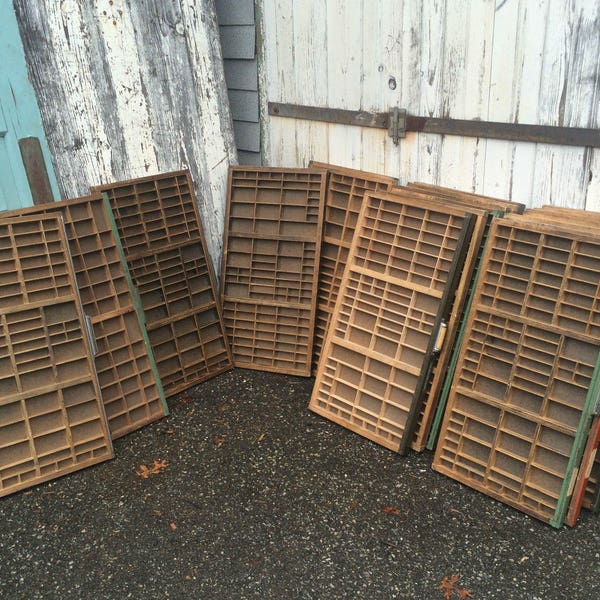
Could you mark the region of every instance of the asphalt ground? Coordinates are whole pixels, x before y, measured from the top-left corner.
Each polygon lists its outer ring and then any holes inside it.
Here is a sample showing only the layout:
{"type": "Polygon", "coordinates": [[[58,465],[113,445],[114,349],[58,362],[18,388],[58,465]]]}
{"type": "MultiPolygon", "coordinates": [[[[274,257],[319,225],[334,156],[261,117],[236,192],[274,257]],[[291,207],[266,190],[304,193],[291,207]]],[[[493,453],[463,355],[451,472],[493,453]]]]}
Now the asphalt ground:
{"type": "Polygon", "coordinates": [[[0,500],[0,598],[13,600],[46,598],[75,599],[244,599],[389,599],[444,600],[447,589],[450,598],[553,600],[600,599],[600,517],[584,511],[576,527],[557,530],[431,470],[432,453],[399,456],[308,411],[307,406],[313,381],[306,379],[237,369],[170,399],[171,416],[115,442],[116,459],[0,500]]]}

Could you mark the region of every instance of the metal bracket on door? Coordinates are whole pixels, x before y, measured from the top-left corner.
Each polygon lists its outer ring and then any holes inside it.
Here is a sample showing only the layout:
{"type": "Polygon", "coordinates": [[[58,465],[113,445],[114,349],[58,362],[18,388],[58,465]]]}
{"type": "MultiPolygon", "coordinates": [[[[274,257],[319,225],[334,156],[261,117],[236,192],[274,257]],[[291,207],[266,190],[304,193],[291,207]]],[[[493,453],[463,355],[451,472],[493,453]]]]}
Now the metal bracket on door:
{"type": "Polygon", "coordinates": [[[406,121],[407,113],[406,109],[402,109],[394,106],[390,111],[388,118],[388,135],[392,138],[394,145],[398,145],[401,138],[405,138],[406,134],[406,121]]]}

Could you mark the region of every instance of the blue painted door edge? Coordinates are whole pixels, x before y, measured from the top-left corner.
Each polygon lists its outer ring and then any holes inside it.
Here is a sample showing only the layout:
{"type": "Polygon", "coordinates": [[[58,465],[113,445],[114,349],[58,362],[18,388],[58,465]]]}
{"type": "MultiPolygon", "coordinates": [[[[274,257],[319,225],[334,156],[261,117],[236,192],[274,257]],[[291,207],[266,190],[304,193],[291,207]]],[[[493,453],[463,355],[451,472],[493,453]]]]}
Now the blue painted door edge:
{"type": "Polygon", "coordinates": [[[0,209],[12,209],[33,205],[32,197],[19,147],[19,139],[30,137],[34,137],[39,139],[53,197],[48,201],[61,198],[34,90],[28,77],[26,61],[16,16],[12,2],[4,0],[0,2],[0,53],[2,57],[0,64],[0,133],[0,158],[0,209]]]}

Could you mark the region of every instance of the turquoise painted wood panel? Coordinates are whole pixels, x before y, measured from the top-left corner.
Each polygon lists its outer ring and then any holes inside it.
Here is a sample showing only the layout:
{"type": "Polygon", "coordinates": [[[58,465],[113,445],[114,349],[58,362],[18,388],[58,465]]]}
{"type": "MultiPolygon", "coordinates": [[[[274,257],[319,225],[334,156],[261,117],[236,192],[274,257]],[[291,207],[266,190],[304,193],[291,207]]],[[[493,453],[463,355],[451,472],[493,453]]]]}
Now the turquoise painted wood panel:
{"type": "Polygon", "coordinates": [[[12,2],[1,0],[0,5],[0,184],[0,210],[13,209],[32,205],[33,202],[18,143],[19,139],[27,137],[37,137],[40,142],[54,198],[58,199],[60,195],[34,91],[28,77],[23,47],[12,2]]]}

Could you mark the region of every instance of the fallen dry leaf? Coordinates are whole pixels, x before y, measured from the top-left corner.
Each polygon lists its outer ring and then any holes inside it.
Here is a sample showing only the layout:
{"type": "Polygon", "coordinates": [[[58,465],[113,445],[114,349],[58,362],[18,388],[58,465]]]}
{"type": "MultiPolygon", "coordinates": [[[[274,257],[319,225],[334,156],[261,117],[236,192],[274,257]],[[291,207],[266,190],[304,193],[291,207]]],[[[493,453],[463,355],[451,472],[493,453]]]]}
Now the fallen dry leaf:
{"type": "Polygon", "coordinates": [[[444,592],[444,596],[445,600],[451,600],[455,591],[457,596],[460,600],[464,600],[472,597],[472,591],[468,589],[459,587],[457,584],[460,578],[459,574],[454,574],[451,576],[444,576],[439,587],[440,590],[444,592]]]}
{"type": "Polygon", "coordinates": [[[265,436],[265,434],[263,433],[261,433],[257,441],[259,442],[257,443],[261,443],[264,440],[265,436]]]}
{"type": "Polygon", "coordinates": [[[527,556],[522,556],[517,563],[521,565],[522,564],[530,558],[527,556]]]}
{"type": "Polygon", "coordinates": [[[216,448],[217,448],[221,447],[224,441],[224,440],[218,437],[213,437],[212,441],[216,448]]]}
{"type": "Polygon", "coordinates": [[[140,471],[136,471],[136,474],[141,477],[147,479],[149,476],[150,472],[147,466],[143,464],[141,465],[140,466],[140,471]]]}
{"type": "Polygon", "coordinates": [[[140,471],[136,471],[136,474],[140,477],[147,479],[151,475],[159,474],[163,473],[167,465],[166,460],[159,460],[161,461],[154,460],[151,466],[149,468],[144,464],[140,465],[140,471]]]}
{"type": "Polygon", "coordinates": [[[387,506],[383,505],[381,508],[382,512],[395,515],[401,515],[401,511],[400,510],[396,508],[391,506],[387,506]]]}
{"type": "Polygon", "coordinates": [[[455,588],[455,582],[459,580],[457,575],[453,575],[452,577],[447,576],[443,576],[439,589],[444,592],[444,599],[449,600],[452,596],[452,594],[455,588]]]}
{"type": "Polygon", "coordinates": [[[177,525],[175,523],[171,522],[170,525],[171,530],[174,531],[177,529],[177,525]]]}
{"type": "Polygon", "coordinates": [[[444,599],[448,600],[452,597],[452,593],[454,589],[454,585],[450,583],[448,578],[444,577],[439,587],[440,590],[444,592],[444,599]]]}
{"type": "Polygon", "coordinates": [[[359,502],[357,501],[353,501],[350,505],[350,510],[354,510],[359,506],[359,502]]]}

